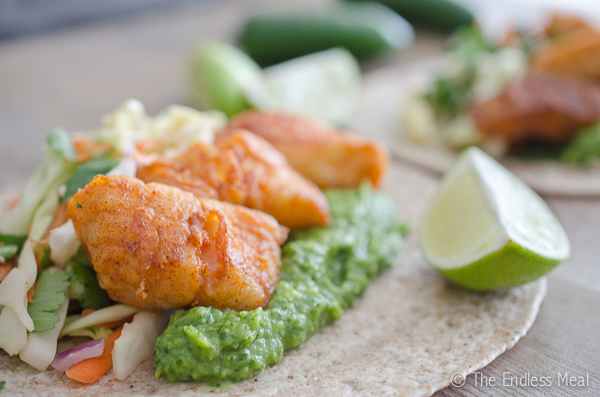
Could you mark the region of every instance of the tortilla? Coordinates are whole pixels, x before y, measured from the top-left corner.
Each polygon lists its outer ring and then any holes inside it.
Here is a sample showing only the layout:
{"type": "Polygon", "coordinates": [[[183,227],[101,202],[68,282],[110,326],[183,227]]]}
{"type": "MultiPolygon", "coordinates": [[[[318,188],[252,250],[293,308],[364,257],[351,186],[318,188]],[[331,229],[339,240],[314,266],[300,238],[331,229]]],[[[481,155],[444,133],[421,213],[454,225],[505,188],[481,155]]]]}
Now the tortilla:
{"type": "MultiPolygon", "coordinates": [[[[449,170],[459,152],[441,146],[419,145],[410,142],[403,137],[400,115],[404,98],[408,93],[421,92],[430,82],[443,65],[443,57],[435,56],[404,66],[382,68],[367,75],[365,79],[364,92],[360,107],[348,128],[382,140],[388,143],[395,159],[419,166],[438,175],[442,175],[449,170]]],[[[550,196],[589,197],[600,197],[600,168],[567,165],[556,161],[530,161],[508,157],[500,160],[502,164],[539,194],[550,196]]]]}
{"type": "MultiPolygon", "coordinates": [[[[579,167],[564,164],[554,161],[528,161],[511,158],[500,159],[503,165],[539,194],[547,196],[592,197],[600,197],[600,169],[579,167]]],[[[442,176],[448,171],[458,156],[458,153],[447,148],[436,146],[430,147],[408,143],[402,143],[392,147],[392,153],[396,158],[418,166],[442,176]]]]}
{"type": "MultiPolygon", "coordinates": [[[[401,213],[401,217],[411,225],[411,233],[394,267],[379,277],[344,315],[342,319],[327,327],[304,344],[286,353],[283,360],[252,379],[221,389],[190,383],[172,384],[154,377],[152,359],[147,360],[124,381],[115,381],[109,373],[94,385],[81,385],[52,369],[40,373],[15,357],[0,353],[0,380],[6,380],[5,392],[12,395],[80,396],[85,395],[122,395],[126,393],[182,396],[209,393],[226,396],[241,395],[381,395],[386,393],[410,396],[427,396],[449,385],[452,374],[459,372],[465,375],[483,367],[518,341],[532,325],[546,291],[546,280],[542,279],[511,290],[489,293],[475,293],[453,286],[426,265],[418,247],[416,226],[423,213],[427,198],[433,194],[436,180],[416,168],[399,165],[393,165],[388,180],[389,190],[401,213]]],[[[59,343],[59,352],[84,340],[77,339],[59,343]]]]}

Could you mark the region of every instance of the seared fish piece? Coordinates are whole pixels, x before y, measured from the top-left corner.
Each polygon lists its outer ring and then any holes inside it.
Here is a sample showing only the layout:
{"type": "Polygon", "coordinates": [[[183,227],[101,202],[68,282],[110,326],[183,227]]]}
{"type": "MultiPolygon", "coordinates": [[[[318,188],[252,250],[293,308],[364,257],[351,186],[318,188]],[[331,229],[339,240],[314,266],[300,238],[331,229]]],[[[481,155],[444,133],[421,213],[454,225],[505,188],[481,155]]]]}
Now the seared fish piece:
{"type": "Polygon", "coordinates": [[[563,144],[569,141],[578,130],[597,121],[600,117],[600,84],[590,81],[540,73],[530,73],[526,77],[507,86],[499,95],[484,102],[474,104],[471,113],[478,129],[485,135],[500,137],[508,143],[517,144],[527,141],[533,141],[551,144],[563,144]]]}
{"type": "Polygon", "coordinates": [[[580,20],[575,18],[562,16],[555,16],[549,27],[545,28],[550,39],[538,46],[538,50],[534,53],[531,62],[531,69],[562,75],[594,80],[600,78],[600,31],[580,20]]]}
{"type": "Polygon", "coordinates": [[[291,166],[301,174],[322,188],[356,188],[365,180],[369,180],[376,187],[381,187],[389,164],[389,155],[386,148],[381,144],[356,135],[348,134],[312,119],[279,112],[263,113],[256,111],[247,111],[233,118],[224,130],[216,134],[216,143],[228,139],[230,135],[240,128],[248,130],[268,141],[286,156],[291,166]]]}
{"type": "Polygon", "coordinates": [[[280,259],[280,245],[287,239],[287,229],[279,225],[275,219],[267,214],[240,206],[203,198],[170,186],[152,183],[146,185],[138,179],[120,176],[96,176],[94,180],[76,194],[69,204],[68,213],[73,222],[78,238],[96,270],[100,286],[107,291],[111,299],[144,310],[162,310],[186,308],[199,305],[215,307],[221,309],[247,310],[267,306],[279,277],[280,259]]]}
{"type": "Polygon", "coordinates": [[[179,157],[168,161],[158,162],[138,170],[137,177],[146,182],[158,182],[178,187],[202,197],[210,197],[260,210],[274,216],[281,224],[291,228],[328,225],[330,221],[330,214],[327,200],[318,187],[292,169],[283,155],[263,139],[246,131],[235,131],[225,139],[220,140],[216,145],[196,144],[179,157]]]}

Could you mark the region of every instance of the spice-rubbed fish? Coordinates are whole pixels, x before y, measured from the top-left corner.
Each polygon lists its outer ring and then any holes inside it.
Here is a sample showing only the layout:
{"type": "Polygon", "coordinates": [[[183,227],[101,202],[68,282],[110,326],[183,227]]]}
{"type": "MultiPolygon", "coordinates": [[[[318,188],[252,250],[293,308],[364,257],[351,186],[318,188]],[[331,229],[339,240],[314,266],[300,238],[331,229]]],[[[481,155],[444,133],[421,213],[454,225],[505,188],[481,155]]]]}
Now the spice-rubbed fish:
{"type": "Polygon", "coordinates": [[[368,180],[376,187],[381,187],[389,164],[389,156],[385,146],[356,135],[348,134],[312,119],[279,112],[265,113],[254,111],[247,111],[233,118],[223,131],[216,134],[216,144],[226,139],[238,129],[246,129],[262,137],[284,154],[292,167],[301,174],[323,188],[349,188],[358,187],[363,181],[368,180]]]}
{"type": "Polygon", "coordinates": [[[512,144],[516,144],[527,141],[544,142],[550,144],[559,144],[567,142],[581,128],[597,121],[600,117],[600,84],[582,79],[567,78],[545,73],[530,73],[526,77],[507,86],[499,95],[484,102],[474,104],[471,113],[478,129],[486,135],[500,137],[512,144]]]}
{"type": "Polygon", "coordinates": [[[96,176],[93,181],[75,195],[68,207],[69,216],[73,222],[78,238],[96,270],[100,286],[107,291],[111,299],[145,310],[161,310],[185,308],[198,305],[216,307],[222,309],[249,310],[268,304],[278,280],[280,263],[280,245],[287,239],[287,229],[279,225],[274,218],[264,213],[243,207],[210,199],[200,198],[176,188],[160,184],[145,184],[138,179],[119,176],[96,176]]]}
{"type": "Polygon", "coordinates": [[[531,68],[535,70],[553,73],[568,76],[591,79],[600,79],[600,31],[581,20],[573,17],[556,15],[546,28],[546,34],[549,39],[542,43],[533,54],[531,61],[531,68]]]}
{"type": "Polygon", "coordinates": [[[283,155],[267,142],[259,137],[246,131],[235,131],[215,145],[195,144],[182,155],[172,160],[157,162],[138,170],[137,177],[147,182],[158,182],[178,187],[202,197],[210,197],[260,210],[272,215],[283,225],[293,228],[328,225],[330,221],[330,214],[327,200],[318,187],[292,169],[283,155]]]}

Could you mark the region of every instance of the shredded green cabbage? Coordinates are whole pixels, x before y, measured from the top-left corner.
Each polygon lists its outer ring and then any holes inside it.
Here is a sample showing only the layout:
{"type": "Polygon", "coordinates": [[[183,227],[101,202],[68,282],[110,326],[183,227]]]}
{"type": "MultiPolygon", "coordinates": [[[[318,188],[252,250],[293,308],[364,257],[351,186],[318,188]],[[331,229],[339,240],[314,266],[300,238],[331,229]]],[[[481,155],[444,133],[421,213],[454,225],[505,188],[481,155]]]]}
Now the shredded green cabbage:
{"type": "Polygon", "coordinates": [[[50,143],[53,139],[57,139],[64,140],[64,137],[58,138],[55,136],[67,134],[64,130],[55,129],[49,135],[46,147],[46,152],[44,157],[42,163],[26,184],[17,207],[7,214],[0,227],[0,232],[7,234],[18,235],[27,234],[36,210],[49,192],[57,191],[58,187],[66,181],[74,169],[74,164],[66,161],[63,152],[53,147],[50,143]]]}

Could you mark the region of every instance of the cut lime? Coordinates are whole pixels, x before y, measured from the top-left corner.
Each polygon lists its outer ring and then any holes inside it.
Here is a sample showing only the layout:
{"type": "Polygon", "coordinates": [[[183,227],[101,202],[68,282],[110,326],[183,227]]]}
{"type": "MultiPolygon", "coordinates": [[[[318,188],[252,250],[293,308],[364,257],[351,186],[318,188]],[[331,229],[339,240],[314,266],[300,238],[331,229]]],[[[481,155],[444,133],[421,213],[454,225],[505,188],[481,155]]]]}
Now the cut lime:
{"type": "Polygon", "coordinates": [[[202,110],[214,109],[219,110],[230,116],[251,107],[246,97],[246,91],[254,91],[262,86],[262,72],[259,66],[248,56],[238,49],[224,42],[212,41],[206,41],[197,46],[192,53],[190,69],[190,81],[192,97],[195,106],[202,110]]]}
{"type": "Polygon", "coordinates": [[[485,153],[474,147],[464,151],[440,184],[439,189],[424,219],[421,236],[424,254],[430,264],[456,284],[475,290],[491,290],[507,288],[523,284],[542,276],[570,256],[570,244],[565,231],[544,201],[526,185],[485,153]]]}
{"type": "Polygon", "coordinates": [[[263,69],[264,92],[248,92],[248,99],[256,107],[263,110],[280,109],[324,120],[336,124],[346,124],[356,107],[359,98],[361,86],[361,72],[358,62],[350,52],[342,48],[335,48],[297,58],[263,69]]]}
{"type": "Polygon", "coordinates": [[[290,60],[263,70],[246,54],[227,43],[214,41],[207,41],[196,47],[192,55],[190,82],[194,105],[200,109],[217,109],[230,116],[253,107],[264,111],[275,110],[282,110],[320,119],[336,124],[346,124],[358,102],[361,84],[361,71],[357,61],[350,52],[341,48],[335,48],[290,60]]]}

